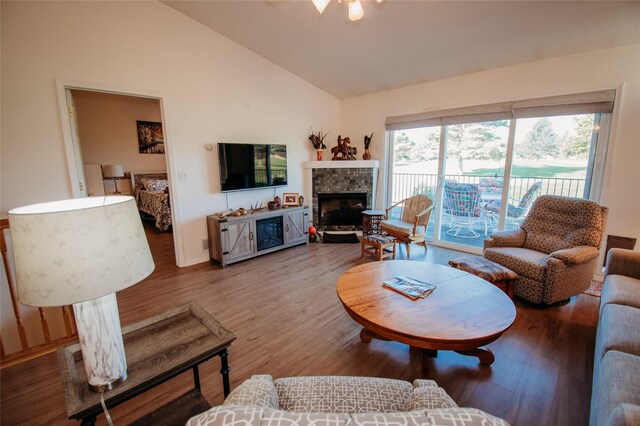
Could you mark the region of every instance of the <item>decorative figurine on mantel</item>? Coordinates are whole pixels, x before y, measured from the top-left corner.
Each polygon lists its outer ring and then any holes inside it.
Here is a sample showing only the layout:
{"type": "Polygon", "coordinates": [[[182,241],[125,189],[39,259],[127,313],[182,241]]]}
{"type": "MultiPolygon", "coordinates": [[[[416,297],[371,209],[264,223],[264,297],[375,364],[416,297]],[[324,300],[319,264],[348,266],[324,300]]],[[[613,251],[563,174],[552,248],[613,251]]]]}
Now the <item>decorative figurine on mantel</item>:
{"type": "Polygon", "coordinates": [[[350,137],[341,138],[341,135],[338,135],[337,143],[338,145],[330,149],[333,155],[332,161],[341,160],[356,160],[357,148],[355,147],[350,147],[350,137]]]}
{"type": "Polygon", "coordinates": [[[325,132],[324,136],[320,130],[317,135],[312,132],[312,133],[309,137],[316,151],[316,155],[317,161],[322,161],[323,157],[323,150],[326,149],[326,145],[323,143],[324,139],[327,135],[325,132]]]}
{"type": "Polygon", "coordinates": [[[364,138],[364,147],[365,149],[363,155],[363,160],[370,160],[371,156],[369,152],[369,147],[374,133],[372,132],[373,133],[369,136],[365,135],[364,138]]]}

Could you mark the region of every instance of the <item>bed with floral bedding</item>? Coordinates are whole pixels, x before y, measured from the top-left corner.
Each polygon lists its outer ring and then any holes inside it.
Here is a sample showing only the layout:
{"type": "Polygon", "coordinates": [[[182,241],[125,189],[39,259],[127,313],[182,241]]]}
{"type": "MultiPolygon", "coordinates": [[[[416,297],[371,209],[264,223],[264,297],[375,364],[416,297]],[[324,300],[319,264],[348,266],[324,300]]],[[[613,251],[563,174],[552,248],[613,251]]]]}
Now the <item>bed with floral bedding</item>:
{"type": "Polygon", "coordinates": [[[166,172],[132,172],[131,177],[134,196],[139,210],[143,218],[151,218],[155,221],[155,225],[157,229],[164,231],[168,230],[172,224],[172,219],[170,205],[170,201],[169,186],[166,172]]]}

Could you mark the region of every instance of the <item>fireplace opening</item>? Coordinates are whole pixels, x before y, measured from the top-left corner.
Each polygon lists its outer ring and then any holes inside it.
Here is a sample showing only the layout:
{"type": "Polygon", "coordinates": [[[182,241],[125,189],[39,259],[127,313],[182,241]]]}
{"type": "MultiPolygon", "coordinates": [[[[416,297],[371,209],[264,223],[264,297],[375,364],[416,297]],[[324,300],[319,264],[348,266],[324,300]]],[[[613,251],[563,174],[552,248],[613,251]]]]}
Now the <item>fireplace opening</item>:
{"type": "Polygon", "coordinates": [[[283,216],[278,216],[278,217],[256,220],[257,251],[263,250],[282,245],[284,244],[283,223],[283,216]]]}
{"type": "Polygon", "coordinates": [[[366,210],[367,200],[367,193],[327,193],[323,194],[318,194],[318,217],[320,226],[360,226],[362,223],[362,211],[366,210]]]}

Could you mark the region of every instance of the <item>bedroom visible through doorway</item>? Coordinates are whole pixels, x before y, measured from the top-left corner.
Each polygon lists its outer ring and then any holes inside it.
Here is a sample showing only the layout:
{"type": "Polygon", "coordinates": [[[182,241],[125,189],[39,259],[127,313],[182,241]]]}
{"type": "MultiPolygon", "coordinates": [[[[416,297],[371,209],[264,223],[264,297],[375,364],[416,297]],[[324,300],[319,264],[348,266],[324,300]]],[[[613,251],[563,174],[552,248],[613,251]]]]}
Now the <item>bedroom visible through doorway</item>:
{"type": "Polygon", "coordinates": [[[113,195],[119,193],[133,196],[136,200],[152,251],[160,240],[165,247],[169,240],[173,244],[173,224],[171,208],[171,191],[168,176],[161,107],[159,99],[79,89],[66,89],[71,122],[75,121],[73,128],[76,134],[74,143],[76,164],[79,182],[84,178],[84,189],[87,196],[113,195]]]}

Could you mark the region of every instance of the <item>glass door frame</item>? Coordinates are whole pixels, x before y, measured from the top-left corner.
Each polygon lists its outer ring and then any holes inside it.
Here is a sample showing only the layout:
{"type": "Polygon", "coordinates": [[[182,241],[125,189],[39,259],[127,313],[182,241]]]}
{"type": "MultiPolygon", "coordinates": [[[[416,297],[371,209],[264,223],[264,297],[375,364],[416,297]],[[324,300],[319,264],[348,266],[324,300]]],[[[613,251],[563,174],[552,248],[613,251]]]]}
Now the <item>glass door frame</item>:
{"type": "MultiPolygon", "coordinates": [[[[585,192],[582,197],[599,203],[605,172],[606,158],[609,146],[609,136],[612,117],[612,113],[595,113],[598,117],[598,128],[593,133],[585,180],[585,192]]],[[[444,184],[446,169],[445,165],[446,159],[447,130],[448,126],[441,123],[436,192],[436,198],[432,217],[434,226],[433,238],[427,238],[428,242],[438,246],[481,255],[484,248],[471,246],[451,242],[441,239],[441,228],[444,199],[444,184]]],[[[510,182],[511,182],[516,130],[518,118],[514,117],[509,119],[509,128],[506,147],[501,202],[501,206],[508,206],[510,182]]],[[[385,149],[386,161],[386,176],[383,187],[383,202],[385,206],[389,206],[392,199],[394,168],[394,152],[395,130],[387,130],[386,135],[386,145],[385,149]]],[[[503,230],[506,222],[507,208],[501,208],[499,212],[497,230],[503,230]]]]}

